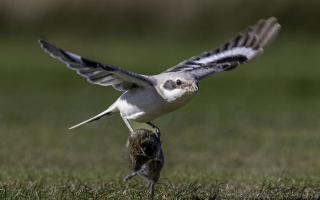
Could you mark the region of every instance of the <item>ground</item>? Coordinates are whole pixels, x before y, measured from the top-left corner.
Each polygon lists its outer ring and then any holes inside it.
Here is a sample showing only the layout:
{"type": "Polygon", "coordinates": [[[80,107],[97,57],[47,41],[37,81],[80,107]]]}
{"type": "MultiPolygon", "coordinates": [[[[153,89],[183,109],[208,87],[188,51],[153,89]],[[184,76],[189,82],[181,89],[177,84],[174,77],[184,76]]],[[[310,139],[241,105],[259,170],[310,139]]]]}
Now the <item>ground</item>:
{"type": "MultiPolygon", "coordinates": [[[[200,83],[200,94],[186,107],[155,121],[162,131],[162,139],[165,156],[165,166],[156,190],[155,199],[320,199],[320,128],[319,124],[320,110],[319,92],[320,76],[318,53],[320,49],[319,41],[284,32],[274,45],[267,49],[262,57],[233,71],[215,75],[200,83]]],[[[15,199],[145,199],[147,195],[145,182],[137,177],[129,183],[123,183],[122,178],[130,172],[125,146],[128,131],[118,115],[111,116],[72,131],[67,128],[107,108],[120,94],[112,89],[91,85],[58,62],[42,52],[36,42],[37,37],[31,35],[19,36],[6,36],[0,38],[0,111],[0,198],[15,199]]],[[[221,35],[214,38],[158,37],[146,37],[100,36],[95,38],[63,36],[52,34],[47,37],[57,45],[94,59],[116,65],[142,73],[151,74],[160,72],[184,59],[216,46],[227,38],[221,35]]]]}

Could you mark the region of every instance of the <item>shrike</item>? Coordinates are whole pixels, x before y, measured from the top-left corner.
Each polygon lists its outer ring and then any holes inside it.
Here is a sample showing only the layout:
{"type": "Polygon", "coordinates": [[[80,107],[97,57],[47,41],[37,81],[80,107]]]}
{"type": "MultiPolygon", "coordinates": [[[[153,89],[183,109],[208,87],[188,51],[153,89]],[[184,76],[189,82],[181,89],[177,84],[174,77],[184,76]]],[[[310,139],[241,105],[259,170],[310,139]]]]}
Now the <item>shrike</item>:
{"type": "Polygon", "coordinates": [[[71,69],[76,71],[79,75],[84,77],[89,83],[105,86],[110,86],[119,91],[123,92],[121,96],[107,109],[99,114],[68,129],[72,129],[101,118],[112,113],[119,112],[122,118],[130,131],[133,131],[131,121],[146,123],[154,127],[151,121],[165,114],[173,111],[183,106],[197,93],[199,81],[208,76],[216,73],[231,70],[242,64],[247,63],[262,53],[264,48],[277,34],[281,27],[276,18],[272,17],[268,19],[262,19],[245,31],[239,34],[232,40],[226,43],[219,48],[201,54],[193,57],[178,64],[157,75],[144,75],[136,73],[117,67],[108,64],[104,64],[87,59],[73,53],[60,49],[49,43],[43,40],[39,41],[43,49],[53,57],[64,63],[71,69]]]}

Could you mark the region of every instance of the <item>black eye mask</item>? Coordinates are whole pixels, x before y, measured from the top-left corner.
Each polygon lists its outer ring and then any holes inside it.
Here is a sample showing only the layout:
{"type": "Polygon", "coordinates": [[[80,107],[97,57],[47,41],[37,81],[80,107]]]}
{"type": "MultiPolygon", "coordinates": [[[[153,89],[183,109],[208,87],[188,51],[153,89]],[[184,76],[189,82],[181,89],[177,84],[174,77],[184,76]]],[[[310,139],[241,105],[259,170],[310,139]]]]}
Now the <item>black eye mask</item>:
{"type": "Polygon", "coordinates": [[[172,90],[176,88],[176,83],[172,80],[167,80],[163,86],[165,89],[172,90]]]}

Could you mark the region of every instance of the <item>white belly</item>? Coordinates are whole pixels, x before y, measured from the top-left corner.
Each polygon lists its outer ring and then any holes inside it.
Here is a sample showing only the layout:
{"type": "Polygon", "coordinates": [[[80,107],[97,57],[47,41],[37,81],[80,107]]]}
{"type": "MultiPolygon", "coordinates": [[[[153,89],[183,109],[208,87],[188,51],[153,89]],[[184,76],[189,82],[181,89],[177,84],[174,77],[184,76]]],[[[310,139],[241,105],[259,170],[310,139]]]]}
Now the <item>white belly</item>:
{"type": "Polygon", "coordinates": [[[128,91],[121,95],[117,101],[117,106],[122,116],[128,119],[133,120],[139,122],[148,122],[153,120],[167,113],[171,112],[184,105],[190,100],[192,96],[189,96],[185,98],[179,99],[175,102],[169,103],[162,98],[154,89],[135,88],[128,91]]]}

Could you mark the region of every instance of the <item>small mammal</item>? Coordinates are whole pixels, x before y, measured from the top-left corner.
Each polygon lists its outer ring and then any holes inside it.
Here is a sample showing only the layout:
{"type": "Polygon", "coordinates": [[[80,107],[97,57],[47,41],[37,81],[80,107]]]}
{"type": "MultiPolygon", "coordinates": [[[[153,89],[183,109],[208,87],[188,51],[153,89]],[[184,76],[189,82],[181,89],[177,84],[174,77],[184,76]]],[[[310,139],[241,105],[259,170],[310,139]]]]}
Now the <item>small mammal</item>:
{"type": "Polygon", "coordinates": [[[154,195],[155,185],[159,179],[161,170],[164,164],[164,157],[163,152],[161,147],[160,134],[159,130],[155,132],[145,129],[137,129],[130,133],[127,143],[128,152],[131,165],[133,172],[125,177],[123,181],[127,181],[134,177],[138,175],[146,179],[148,183],[149,191],[152,197],[154,195]]]}

